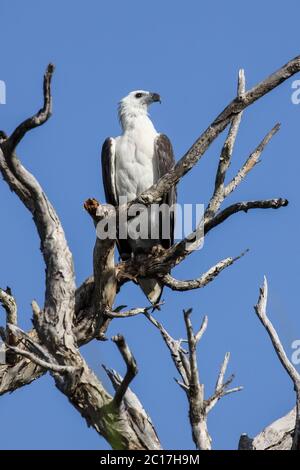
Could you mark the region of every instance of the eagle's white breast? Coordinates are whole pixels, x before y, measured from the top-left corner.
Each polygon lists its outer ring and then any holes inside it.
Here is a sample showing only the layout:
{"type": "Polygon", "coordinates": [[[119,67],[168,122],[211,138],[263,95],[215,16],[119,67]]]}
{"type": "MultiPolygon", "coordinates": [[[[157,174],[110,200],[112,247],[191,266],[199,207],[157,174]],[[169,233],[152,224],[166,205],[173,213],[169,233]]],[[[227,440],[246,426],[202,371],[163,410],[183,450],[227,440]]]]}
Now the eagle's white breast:
{"type": "Polygon", "coordinates": [[[128,120],[126,127],[122,136],[116,137],[115,160],[115,186],[118,197],[122,196],[126,196],[129,201],[133,200],[136,196],[152,186],[153,183],[157,181],[158,175],[157,163],[154,157],[154,141],[158,134],[148,116],[144,114],[135,116],[128,120]]]}

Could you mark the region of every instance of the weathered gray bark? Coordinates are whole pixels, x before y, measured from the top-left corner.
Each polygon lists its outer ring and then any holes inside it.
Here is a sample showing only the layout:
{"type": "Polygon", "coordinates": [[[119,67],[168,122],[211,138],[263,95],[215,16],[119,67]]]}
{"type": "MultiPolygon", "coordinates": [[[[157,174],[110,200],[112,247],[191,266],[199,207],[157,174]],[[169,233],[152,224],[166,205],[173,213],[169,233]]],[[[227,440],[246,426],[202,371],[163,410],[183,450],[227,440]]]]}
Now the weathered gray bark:
{"type": "MultiPolygon", "coordinates": [[[[114,240],[96,241],[94,252],[94,275],[76,289],[72,256],[60,221],[54,208],[37,180],[21,163],[16,154],[16,148],[27,132],[45,123],[52,114],[51,80],[54,68],[50,63],[44,78],[44,106],[39,112],[19,125],[9,137],[0,131],[0,170],[4,179],[31,213],[41,242],[41,247],[46,269],[45,296],[43,308],[33,304],[33,330],[26,334],[17,327],[16,304],[10,293],[0,290],[0,299],[7,312],[6,327],[1,333],[14,360],[13,364],[0,366],[0,395],[27,384],[49,371],[59,389],[80,413],[84,419],[116,449],[160,449],[161,445],[150,419],[137,398],[128,387],[137,371],[134,359],[124,339],[118,337],[115,341],[127,365],[127,373],[123,379],[114,371],[106,370],[115,388],[115,397],[111,396],[88,366],[80,353],[79,346],[95,339],[104,340],[110,321],[116,317],[125,318],[142,313],[157,326],[172,354],[173,360],[183,380],[179,384],[185,391],[189,401],[191,427],[195,444],[199,449],[210,448],[211,442],[206,423],[207,414],[222,396],[238,389],[226,390],[231,380],[223,381],[229,357],[225,356],[213,396],[204,400],[204,385],[200,383],[197,366],[196,345],[205,329],[205,320],[198,334],[194,334],[190,321],[190,311],[185,313],[189,352],[187,358],[181,347],[148,312],[148,308],[135,308],[125,312],[113,312],[113,304],[117,293],[124,283],[142,276],[155,276],[168,287],[175,290],[187,290],[203,287],[238,258],[228,258],[218,263],[196,280],[178,281],[168,274],[171,268],[179,263],[196,249],[201,240],[190,241],[202,227],[198,227],[191,235],[169,249],[146,258],[142,256],[114,266],[114,240]]],[[[240,72],[237,96],[211,124],[174,168],[155,185],[129,204],[141,202],[147,205],[161,200],[162,196],[184,176],[197,162],[220,133],[231,123],[230,130],[221,154],[213,195],[205,213],[203,224],[205,234],[237,212],[257,208],[279,208],[288,204],[284,198],[237,203],[220,211],[221,203],[241,182],[257,162],[265,146],[278,129],[278,124],[271,130],[247,160],[234,179],[226,185],[225,180],[243,110],[291,76],[300,71],[300,56],[250,90],[246,92],[244,74],[240,72]]],[[[95,222],[109,213],[109,208],[93,200],[88,200],[85,206],[95,222]]]]}
{"type": "MultiPolygon", "coordinates": [[[[20,125],[8,139],[2,135],[1,150],[1,169],[10,187],[16,191],[32,214],[41,242],[41,248],[46,268],[46,287],[44,308],[40,311],[35,310],[34,323],[38,341],[33,341],[24,333],[23,337],[27,342],[26,347],[14,347],[7,341],[8,348],[50,371],[57,386],[86,420],[88,424],[108,440],[113,448],[144,449],[147,442],[153,450],[161,447],[155,433],[152,438],[143,435],[143,429],[137,425],[133,426],[133,418],[121,404],[116,405],[113,399],[87,365],[79,351],[73,329],[75,310],[75,280],[72,257],[61,224],[55,211],[36,179],[22,166],[15,153],[16,146],[27,131],[43,123],[50,117],[51,109],[50,83],[54,67],[49,65],[44,80],[44,107],[37,114],[20,125]]],[[[137,421],[144,410],[136,408],[137,421]]],[[[103,256],[112,248],[104,246],[103,256]]],[[[11,328],[12,324],[8,323],[6,327],[11,328]]],[[[94,336],[98,333],[96,329],[94,336]]]]}
{"type": "Polygon", "coordinates": [[[250,438],[245,434],[241,436],[239,444],[239,450],[291,450],[293,441],[293,437],[295,426],[296,412],[295,408],[285,416],[277,420],[269,425],[253,439],[250,438]]]}

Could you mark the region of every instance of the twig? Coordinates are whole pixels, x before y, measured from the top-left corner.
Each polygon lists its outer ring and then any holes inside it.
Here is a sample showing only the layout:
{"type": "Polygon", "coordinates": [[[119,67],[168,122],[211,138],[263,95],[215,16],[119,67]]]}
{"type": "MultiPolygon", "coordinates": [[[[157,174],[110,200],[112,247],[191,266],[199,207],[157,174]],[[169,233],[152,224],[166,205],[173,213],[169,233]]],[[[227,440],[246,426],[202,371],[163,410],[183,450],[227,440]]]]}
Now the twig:
{"type": "Polygon", "coordinates": [[[200,341],[207,328],[208,324],[208,317],[206,314],[203,319],[202,323],[199,330],[198,331],[195,335],[195,338],[196,344],[200,341]]]}
{"type": "Polygon", "coordinates": [[[75,367],[71,366],[65,366],[53,363],[50,363],[38,357],[32,353],[23,349],[6,344],[9,349],[13,351],[13,352],[26,358],[29,359],[36,364],[48,370],[50,370],[57,373],[73,373],[77,370],[75,367]]]}
{"type": "Polygon", "coordinates": [[[227,352],[225,355],[223,362],[221,366],[215,389],[217,391],[221,389],[223,385],[224,381],[224,377],[227,369],[230,357],[230,352],[227,352]]]}
{"type": "MultiPolygon", "coordinates": [[[[189,350],[189,358],[191,371],[190,384],[190,393],[192,388],[194,390],[200,386],[199,379],[198,367],[197,363],[196,348],[197,342],[194,334],[190,316],[192,312],[192,308],[183,311],[186,328],[189,350]]],[[[203,397],[200,399],[203,400],[203,397]]],[[[206,323],[204,322],[202,325],[206,323]]]]}
{"type": "Polygon", "coordinates": [[[161,335],[169,350],[171,355],[172,360],[176,368],[182,379],[185,386],[188,386],[191,372],[189,363],[183,350],[181,346],[182,340],[175,340],[168,332],[160,322],[151,315],[149,313],[145,313],[145,317],[160,331],[161,335]]]}
{"type": "Polygon", "coordinates": [[[225,198],[232,192],[236,189],[236,188],[246,176],[259,161],[261,155],[266,146],[274,135],[279,131],[280,127],[280,123],[277,123],[269,132],[250,155],[242,167],[238,172],[236,176],[229,182],[225,188],[225,198]]]}
{"type": "Polygon", "coordinates": [[[125,311],[116,312],[112,311],[108,308],[105,309],[104,314],[105,315],[109,318],[113,319],[114,318],[126,318],[136,316],[142,314],[144,314],[152,310],[161,306],[165,302],[159,302],[157,304],[145,307],[140,307],[132,309],[125,311]]]}
{"type": "Polygon", "coordinates": [[[231,375],[224,383],[224,379],[228,365],[231,353],[227,352],[221,365],[219,374],[217,380],[214,393],[206,402],[206,408],[208,413],[223,396],[236,392],[240,391],[244,388],[241,386],[235,387],[229,390],[228,387],[234,379],[234,375],[231,375]]]}

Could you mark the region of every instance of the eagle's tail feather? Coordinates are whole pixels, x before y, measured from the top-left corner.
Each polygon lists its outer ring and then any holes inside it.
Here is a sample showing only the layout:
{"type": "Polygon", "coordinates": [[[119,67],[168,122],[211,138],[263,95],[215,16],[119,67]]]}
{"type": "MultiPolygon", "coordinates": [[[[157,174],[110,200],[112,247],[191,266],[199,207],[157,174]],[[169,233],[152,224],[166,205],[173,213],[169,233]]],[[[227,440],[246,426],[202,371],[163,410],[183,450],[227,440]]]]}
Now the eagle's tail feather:
{"type": "Polygon", "coordinates": [[[157,279],[149,278],[141,278],[143,277],[139,278],[139,284],[141,288],[153,306],[159,303],[163,290],[163,285],[157,279]]]}

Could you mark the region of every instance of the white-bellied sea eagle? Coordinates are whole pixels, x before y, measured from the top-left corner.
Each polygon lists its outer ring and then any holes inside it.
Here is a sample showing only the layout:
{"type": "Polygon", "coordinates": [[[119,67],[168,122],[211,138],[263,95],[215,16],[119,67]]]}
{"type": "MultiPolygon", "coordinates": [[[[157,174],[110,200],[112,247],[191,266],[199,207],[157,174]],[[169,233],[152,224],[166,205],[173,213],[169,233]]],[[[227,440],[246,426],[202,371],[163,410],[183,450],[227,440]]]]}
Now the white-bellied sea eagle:
{"type": "MultiPolygon", "coordinates": [[[[106,199],[109,204],[117,206],[121,197],[126,197],[128,202],[132,201],[140,194],[149,188],[174,166],[174,157],[171,143],[167,136],[157,132],[148,114],[148,106],[155,102],[160,102],[159,94],[141,90],[137,90],[130,93],[119,102],[119,118],[123,133],[119,137],[105,139],[102,149],[102,175],[106,199]]],[[[159,245],[167,249],[174,243],[174,211],[168,211],[167,215],[154,213],[150,217],[148,212],[147,218],[155,228],[165,222],[170,229],[163,233],[159,229],[159,236],[148,238],[134,238],[130,236],[130,221],[128,225],[128,239],[117,239],[117,244],[121,259],[127,259],[141,252],[148,253],[152,251],[155,246],[159,245]],[[163,221],[162,217],[168,217],[167,221],[163,221]]],[[[156,279],[148,278],[139,278],[139,283],[142,289],[152,304],[156,304],[160,299],[162,292],[162,285],[156,279]]],[[[176,203],[176,191],[173,187],[164,197],[162,202],[170,207],[176,203]]]]}

